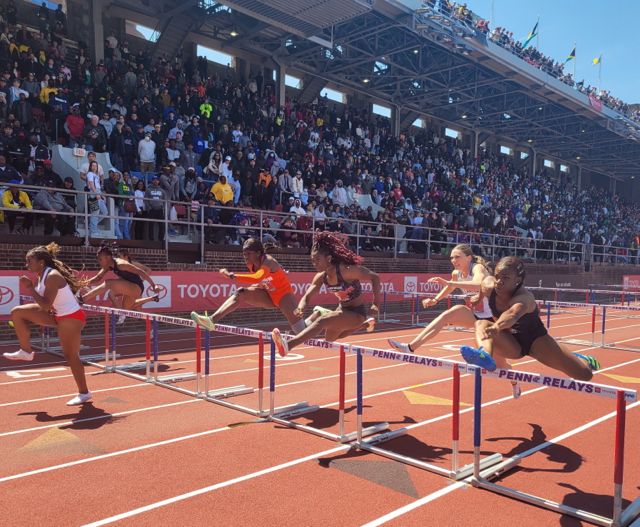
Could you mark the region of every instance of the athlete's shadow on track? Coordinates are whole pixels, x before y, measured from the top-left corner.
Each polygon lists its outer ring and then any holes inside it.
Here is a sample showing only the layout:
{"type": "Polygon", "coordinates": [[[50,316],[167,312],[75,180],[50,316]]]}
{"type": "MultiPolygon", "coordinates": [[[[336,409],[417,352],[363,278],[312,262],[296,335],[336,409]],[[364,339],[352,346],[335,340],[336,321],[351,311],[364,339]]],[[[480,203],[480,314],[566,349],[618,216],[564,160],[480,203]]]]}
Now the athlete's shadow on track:
{"type": "MultiPolygon", "coordinates": [[[[610,495],[604,495],[585,492],[571,484],[563,483],[558,483],[559,486],[569,489],[574,492],[565,495],[562,501],[562,504],[572,507],[585,510],[599,514],[610,517],[613,506],[613,497],[610,495]]],[[[563,527],[575,527],[583,525],[581,521],[575,518],[565,515],[560,518],[559,525],[563,527]]],[[[623,499],[622,507],[625,508],[630,504],[629,500],[623,499]]]]}
{"type": "MultiPolygon", "coordinates": [[[[308,420],[303,424],[319,429],[326,429],[336,425],[339,423],[339,410],[328,408],[321,408],[313,412],[300,416],[300,419],[304,419],[308,420]]],[[[416,422],[410,417],[404,416],[403,420],[389,422],[389,424],[411,424],[416,422]]],[[[355,411],[357,407],[355,406],[345,407],[345,415],[355,411]]],[[[363,422],[363,427],[372,426],[379,423],[374,421],[375,422],[363,422]]],[[[372,407],[364,405],[363,408],[370,408],[372,407]]]]}
{"type": "MultiPolygon", "coordinates": [[[[527,472],[540,472],[565,473],[574,472],[580,468],[584,459],[581,455],[564,445],[558,444],[551,444],[542,451],[549,461],[556,463],[563,466],[556,468],[535,468],[518,466],[516,470],[527,472]]],[[[504,457],[510,457],[521,454],[544,443],[548,439],[541,425],[529,423],[532,428],[532,434],[530,438],[520,437],[499,437],[486,439],[486,441],[496,442],[499,441],[520,441],[520,443],[514,447],[508,452],[503,454],[504,457]]]]}
{"type": "Polygon", "coordinates": [[[71,424],[64,425],[59,427],[61,429],[84,430],[91,430],[98,429],[106,425],[111,424],[125,418],[121,416],[116,417],[101,408],[96,407],[91,403],[85,403],[77,413],[72,413],[57,415],[51,415],[47,412],[42,411],[38,412],[28,412],[17,414],[23,416],[34,415],[36,421],[47,423],[68,420],[72,420],[71,424]]]}

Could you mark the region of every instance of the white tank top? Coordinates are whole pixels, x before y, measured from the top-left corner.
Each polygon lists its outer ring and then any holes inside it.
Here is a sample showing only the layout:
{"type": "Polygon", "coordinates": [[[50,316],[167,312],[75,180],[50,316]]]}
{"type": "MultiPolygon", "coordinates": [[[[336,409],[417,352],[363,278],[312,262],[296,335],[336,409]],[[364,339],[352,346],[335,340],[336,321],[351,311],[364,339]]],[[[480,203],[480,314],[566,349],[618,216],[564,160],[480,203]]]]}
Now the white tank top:
{"type": "MultiPolygon", "coordinates": [[[[71,314],[81,309],[71,289],[67,283],[65,286],[58,290],[52,306],[52,310],[56,316],[60,317],[71,314]]],[[[36,292],[41,295],[44,295],[45,289],[45,282],[48,275],[53,269],[47,266],[44,271],[35,288],[36,292]]]]}
{"type": "MultiPolygon", "coordinates": [[[[474,313],[477,318],[486,319],[492,318],[492,315],[488,300],[487,298],[483,298],[482,303],[474,308],[474,313]]],[[[465,276],[459,272],[458,274],[457,281],[471,281],[473,278],[473,268],[476,262],[472,262],[469,270],[469,274],[465,276]]],[[[469,291],[461,287],[461,289],[466,293],[471,293],[475,294],[475,291],[469,291]]]]}

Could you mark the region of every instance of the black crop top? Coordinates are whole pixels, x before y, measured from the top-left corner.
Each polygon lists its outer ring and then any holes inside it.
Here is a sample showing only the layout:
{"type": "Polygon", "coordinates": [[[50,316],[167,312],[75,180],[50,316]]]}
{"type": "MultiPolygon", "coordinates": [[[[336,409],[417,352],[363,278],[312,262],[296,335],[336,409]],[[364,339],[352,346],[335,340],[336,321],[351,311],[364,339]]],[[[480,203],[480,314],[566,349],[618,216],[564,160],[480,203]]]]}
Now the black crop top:
{"type": "Polygon", "coordinates": [[[114,273],[117,276],[122,279],[138,285],[143,292],[144,290],[144,284],[142,278],[138,274],[128,271],[124,271],[119,269],[117,265],[117,261],[118,260],[114,259],[114,263],[112,269],[114,273]]]}
{"type": "Polygon", "coordinates": [[[338,299],[340,304],[350,302],[362,295],[362,287],[360,281],[356,280],[349,282],[345,281],[341,274],[339,265],[336,265],[337,284],[333,285],[329,284],[327,278],[327,272],[324,273],[323,281],[329,291],[335,294],[338,299]]]}
{"type": "MultiPolygon", "coordinates": [[[[540,318],[538,306],[536,305],[535,310],[522,316],[511,328],[511,333],[537,333],[541,328],[546,330],[540,318]]],[[[498,309],[496,303],[496,293],[493,289],[489,298],[489,305],[493,316],[496,320],[505,312],[498,309]]]]}

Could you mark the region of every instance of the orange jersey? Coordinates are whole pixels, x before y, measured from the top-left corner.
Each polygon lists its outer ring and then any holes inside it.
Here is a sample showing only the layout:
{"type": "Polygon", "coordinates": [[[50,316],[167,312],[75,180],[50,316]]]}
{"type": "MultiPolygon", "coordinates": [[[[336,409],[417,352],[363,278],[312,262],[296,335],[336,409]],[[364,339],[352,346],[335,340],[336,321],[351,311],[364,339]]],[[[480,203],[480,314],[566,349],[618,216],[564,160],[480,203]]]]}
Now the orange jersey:
{"type": "Polygon", "coordinates": [[[272,292],[287,289],[291,289],[291,285],[285,272],[282,268],[272,273],[265,264],[259,270],[253,273],[247,273],[235,274],[235,278],[239,283],[246,284],[258,284],[267,291],[272,292]]]}

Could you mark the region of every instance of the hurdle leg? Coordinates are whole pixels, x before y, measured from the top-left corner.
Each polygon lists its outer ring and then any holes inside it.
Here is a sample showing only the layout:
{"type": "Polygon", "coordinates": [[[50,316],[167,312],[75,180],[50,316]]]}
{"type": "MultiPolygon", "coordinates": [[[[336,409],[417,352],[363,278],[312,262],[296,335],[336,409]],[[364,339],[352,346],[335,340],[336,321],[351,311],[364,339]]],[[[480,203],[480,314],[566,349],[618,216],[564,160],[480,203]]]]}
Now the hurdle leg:
{"type": "Polygon", "coordinates": [[[480,480],[480,456],[481,434],[482,381],[481,371],[479,368],[475,368],[474,377],[474,389],[473,436],[473,473],[472,484],[476,487],[480,480]]]}
{"type": "Polygon", "coordinates": [[[362,431],[363,423],[363,375],[362,352],[357,351],[357,375],[356,386],[357,392],[356,396],[357,400],[357,419],[356,438],[357,444],[361,444],[363,437],[363,429],[362,431]]]}
{"type": "Polygon", "coordinates": [[[612,517],[614,526],[619,526],[622,513],[622,498],[624,459],[625,432],[626,416],[626,405],[624,391],[617,391],[617,397],[615,434],[614,453],[614,492],[613,513],[612,517]]]}
{"type": "Polygon", "coordinates": [[[145,373],[147,382],[151,381],[151,322],[148,316],[145,320],[145,351],[146,365],[146,369],[145,373]]]}
{"type": "Polygon", "coordinates": [[[460,374],[458,365],[455,365],[453,370],[452,405],[452,472],[456,474],[458,470],[459,456],[459,419],[460,397],[460,374]]]}
{"type": "Polygon", "coordinates": [[[153,373],[153,379],[154,383],[158,383],[158,322],[154,317],[152,325],[152,338],[153,360],[154,364],[153,373]]]}
{"type": "Polygon", "coordinates": [[[116,324],[117,320],[115,314],[112,314],[111,317],[111,371],[115,372],[117,364],[116,361],[116,324]]]}
{"type": "Polygon", "coordinates": [[[201,330],[200,326],[196,326],[195,331],[196,329],[195,343],[196,341],[196,396],[200,396],[201,392],[201,350],[201,330]]]}
{"type": "Polygon", "coordinates": [[[342,438],[345,434],[344,418],[345,398],[345,379],[346,359],[345,355],[344,346],[340,346],[339,357],[339,436],[342,438]]]}
{"type": "Polygon", "coordinates": [[[104,315],[104,326],[105,348],[105,370],[108,371],[109,358],[110,342],[110,333],[109,318],[109,314],[105,312],[104,315]]]}
{"type": "Polygon", "coordinates": [[[264,383],[264,337],[262,333],[260,333],[258,343],[258,415],[262,416],[265,414],[263,405],[264,403],[263,399],[264,383]]]}

